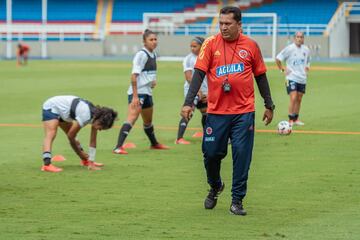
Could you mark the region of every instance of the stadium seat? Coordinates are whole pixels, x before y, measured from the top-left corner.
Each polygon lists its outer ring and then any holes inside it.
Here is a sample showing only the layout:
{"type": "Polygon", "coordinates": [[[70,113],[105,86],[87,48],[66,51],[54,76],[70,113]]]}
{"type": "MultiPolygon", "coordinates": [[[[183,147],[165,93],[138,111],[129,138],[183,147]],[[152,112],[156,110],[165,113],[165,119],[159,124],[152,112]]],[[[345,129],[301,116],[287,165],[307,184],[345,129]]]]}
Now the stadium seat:
{"type": "Polygon", "coordinates": [[[277,13],[278,17],[279,23],[286,24],[327,24],[336,10],[338,6],[338,0],[315,0],[317,1],[309,0],[294,1],[292,0],[275,0],[270,4],[264,4],[259,7],[253,7],[243,12],[250,13],[277,13]],[[321,11],[318,10],[321,9],[321,11]]]}
{"type": "Polygon", "coordinates": [[[168,4],[168,1],[164,0],[160,1],[153,1],[150,5],[148,0],[143,0],[131,1],[123,0],[114,0],[113,13],[112,18],[113,22],[142,22],[143,12],[183,12],[187,10],[192,10],[198,5],[204,4],[210,1],[205,0],[199,0],[177,1],[173,1],[172,4],[168,4]],[[141,8],[139,8],[139,4],[143,4],[141,8]]]}
{"type": "MultiPolygon", "coordinates": [[[[97,0],[79,0],[75,1],[69,0],[63,0],[59,1],[55,0],[48,0],[48,11],[47,13],[49,22],[94,22],[95,20],[97,5],[97,0]]],[[[41,21],[42,17],[42,4],[41,0],[12,0],[12,5],[13,9],[12,13],[14,22],[28,22],[41,21]]],[[[0,21],[6,21],[6,0],[0,0],[0,21]]]]}

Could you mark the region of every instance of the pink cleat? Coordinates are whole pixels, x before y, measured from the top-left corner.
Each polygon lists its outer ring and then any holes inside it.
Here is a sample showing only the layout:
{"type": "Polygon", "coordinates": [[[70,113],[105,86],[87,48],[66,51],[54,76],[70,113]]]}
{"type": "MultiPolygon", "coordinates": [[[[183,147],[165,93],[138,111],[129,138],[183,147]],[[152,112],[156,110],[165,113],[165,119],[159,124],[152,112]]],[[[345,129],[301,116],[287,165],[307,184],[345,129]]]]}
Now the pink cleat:
{"type": "Polygon", "coordinates": [[[188,141],[187,141],[183,138],[179,138],[181,139],[177,139],[175,142],[175,144],[177,144],[188,145],[192,143],[188,141]]]}
{"type": "Polygon", "coordinates": [[[41,171],[54,172],[60,172],[64,169],[60,168],[59,168],[51,164],[49,165],[44,165],[41,167],[41,171]]]}

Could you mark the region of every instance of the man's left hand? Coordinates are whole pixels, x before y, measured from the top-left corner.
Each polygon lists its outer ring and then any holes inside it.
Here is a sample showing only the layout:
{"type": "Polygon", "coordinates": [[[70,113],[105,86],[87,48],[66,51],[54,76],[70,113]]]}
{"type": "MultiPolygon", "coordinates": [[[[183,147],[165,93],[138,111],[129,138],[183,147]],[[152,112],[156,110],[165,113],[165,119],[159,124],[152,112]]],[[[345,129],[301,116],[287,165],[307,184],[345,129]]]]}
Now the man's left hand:
{"type": "Polygon", "coordinates": [[[266,108],[263,116],[263,120],[265,124],[266,125],[270,124],[273,118],[273,110],[267,109],[266,108]]]}

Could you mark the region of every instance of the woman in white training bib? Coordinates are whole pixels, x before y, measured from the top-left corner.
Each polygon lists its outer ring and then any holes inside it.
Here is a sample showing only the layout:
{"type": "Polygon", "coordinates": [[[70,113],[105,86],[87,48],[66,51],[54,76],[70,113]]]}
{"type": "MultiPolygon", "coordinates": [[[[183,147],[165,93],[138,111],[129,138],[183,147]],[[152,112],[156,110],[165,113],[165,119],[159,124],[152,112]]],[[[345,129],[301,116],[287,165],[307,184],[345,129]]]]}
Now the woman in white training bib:
{"type": "Polygon", "coordinates": [[[60,172],[62,169],[51,164],[52,155],[51,154],[52,144],[56,136],[58,127],[60,127],[65,133],[74,152],[78,155],[81,160],[81,165],[86,166],[91,170],[100,170],[100,167],[104,165],[95,162],[96,148],[96,143],[97,131],[109,129],[112,127],[114,122],[117,117],[117,113],[112,109],[105,107],[95,106],[90,102],[75,96],[55,96],[45,101],[43,105],[42,118],[45,134],[43,145],[43,159],[44,163],[41,169],[42,171],[55,172],[60,172]],[[91,131],[89,149],[88,154],[84,151],[76,137],[81,128],[82,128],[88,124],[91,124],[91,131]]]}

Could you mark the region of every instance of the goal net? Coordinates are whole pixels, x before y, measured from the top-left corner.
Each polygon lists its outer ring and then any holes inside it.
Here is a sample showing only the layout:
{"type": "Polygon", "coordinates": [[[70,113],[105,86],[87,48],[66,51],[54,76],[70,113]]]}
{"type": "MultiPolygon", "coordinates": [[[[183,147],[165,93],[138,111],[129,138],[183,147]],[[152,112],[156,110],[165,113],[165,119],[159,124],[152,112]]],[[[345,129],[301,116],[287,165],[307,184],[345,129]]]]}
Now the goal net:
{"type": "MultiPolygon", "coordinates": [[[[219,14],[217,13],[191,12],[193,13],[143,13],[143,27],[144,29],[148,28],[158,33],[166,35],[192,35],[209,36],[219,32],[219,14]]],[[[275,61],[277,38],[277,17],[276,13],[242,13],[242,29],[244,34],[251,37],[259,44],[265,61],[275,61]]]]}

